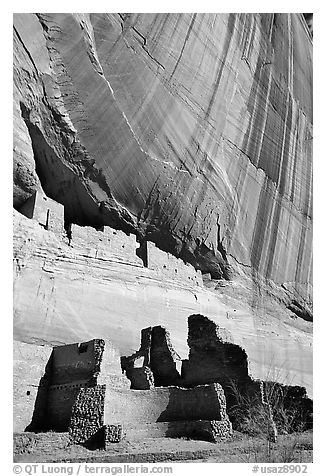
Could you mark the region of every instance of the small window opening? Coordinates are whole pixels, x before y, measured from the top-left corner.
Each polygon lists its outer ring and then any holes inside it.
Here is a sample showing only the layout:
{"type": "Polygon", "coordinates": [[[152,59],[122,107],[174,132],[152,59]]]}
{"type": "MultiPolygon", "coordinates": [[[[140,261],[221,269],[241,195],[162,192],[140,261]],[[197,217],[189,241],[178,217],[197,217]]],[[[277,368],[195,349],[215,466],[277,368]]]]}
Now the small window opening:
{"type": "Polygon", "coordinates": [[[83,353],[87,352],[88,346],[88,344],[86,343],[80,343],[78,346],[79,353],[83,353]]]}
{"type": "Polygon", "coordinates": [[[50,215],[50,211],[48,208],[47,213],[46,222],[45,229],[47,230],[49,229],[50,215]]]}

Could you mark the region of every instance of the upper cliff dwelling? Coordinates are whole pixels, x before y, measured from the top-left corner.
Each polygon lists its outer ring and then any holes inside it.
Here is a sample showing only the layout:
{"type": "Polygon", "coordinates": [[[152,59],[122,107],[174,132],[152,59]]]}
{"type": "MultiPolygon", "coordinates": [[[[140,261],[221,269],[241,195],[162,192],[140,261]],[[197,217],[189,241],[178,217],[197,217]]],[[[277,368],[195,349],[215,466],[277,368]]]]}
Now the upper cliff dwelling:
{"type": "Polygon", "coordinates": [[[152,461],[179,453],[198,455],[201,449],[223,453],[225,462],[237,438],[264,438],[271,457],[271,445],[277,453],[295,433],[311,440],[312,410],[312,154],[313,137],[312,102],[312,14],[290,13],[23,13],[14,15],[14,189],[14,395],[16,458],[22,462],[28,451],[52,461],[66,458],[68,446],[80,445],[118,457],[141,444],[163,445],[152,461]],[[40,450],[49,440],[54,450],[40,450]],[[57,445],[66,447],[60,457],[57,445]],[[169,437],[175,438],[171,450],[169,437]]]}

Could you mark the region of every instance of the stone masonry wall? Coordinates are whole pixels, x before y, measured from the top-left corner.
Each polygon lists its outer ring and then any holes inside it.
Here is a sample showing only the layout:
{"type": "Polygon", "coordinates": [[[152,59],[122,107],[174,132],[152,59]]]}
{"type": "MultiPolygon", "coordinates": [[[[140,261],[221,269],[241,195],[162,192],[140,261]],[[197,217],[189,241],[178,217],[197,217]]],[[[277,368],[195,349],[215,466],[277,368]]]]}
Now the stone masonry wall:
{"type": "Polygon", "coordinates": [[[143,261],[137,256],[136,251],[139,245],[136,240],[135,235],[128,235],[121,231],[113,229],[107,226],[104,227],[100,230],[96,230],[95,228],[86,226],[84,227],[72,224],[70,228],[71,238],[70,244],[74,247],[81,247],[87,250],[87,254],[95,258],[118,261],[136,266],[143,267],[143,261]]]}
{"type": "Polygon", "coordinates": [[[80,389],[72,410],[71,421],[69,429],[69,433],[72,441],[75,443],[84,443],[93,438],[100,430],[104,424],[104,405],[106,386],[104,385],[96,385],[95,387],[89,388],[84,388],[80,389]]]}
{"type": "Polygon", "coordinates": [[[162,438],[166,437],[171,438],[191,438],[200,439],[216,443],[222,439],[229,438],[232,434],[232,423],[228,420],[219,420],[215,421],[203,420],[198,420],[196,421],[182,421],[164,422],[142,425],[129,425],[124,427],[124,435],[128,441],[141,440],[144,438],[162,438]]]}
{"type": "Polygon", "coordinates": [[[54,232],[58,237],[75,249],[82,252],[83,256],[105,262],[111,261],[142,268],[148,268],[149,276],[162,280],[170,280],[192,286],[203,286],[202,273],[189,264],[169,253],[162,251],[149,241],[143,242],[142,247],[137,241],[135,235],[125,233],[107,226],[97,229],[90,226],[82,226],[72,223],[64,230],[64,206],[40,192],[35,192],[18,210],[28,218],[33,218],[47,230],[54,232]]]}
{"type": "Polygon", "coordinates": [[[223,420],[228,419],[226,411],[226,402],[223,389],[220,384],[215,383],[208,385],[202,385],[189,389],[174,387],[168,387],[170,394],[169,399],[169,403],[165,411],[161,415],[158,421],[186,421],[209,420],[223,420]]]}
{"type": "Polygon", "coordinates": [[[203,285],[202,274],[200,271],[196,271],[192,265],[186,263],[181,259],[177,258],[173,255],[165,252],[156,247],[154,243],[148,241],[147,244],[148,262],[148,266],[151,270],[155,270],[157,275],[161,278],[165,279],[180,280],[193,285],[201,286],[203,285]]]}
{"type": "Polygon", "coordinates": [[[42,192],[37,191],[20,207],[20,212],[29,218],[32,218],[45,228],[59,235],[64,232],[64,206],[42,193],[42,192]]]}
{"type": "Polygon", "coordinates": [[[129,388],[130,383],[126,377],[122,375],[119,355],[109,342],[101,339],[95,339],[87,342],[54,347],[40,346],[18,342],[14,342],[14,431],[38,431],[43,430],[68,431],[73,406],[81,388],[92,387],[105,382],[112,388],[129,388]]]}
{"type": "Polygon", "coordinates": [[[101,441],[119,441],[124,433],[128,433],[128,429],[135,428],[144,436],[150,436],[156,424],[168,421],[168,427],[173,427],[173,423],[179,422],[181,424],[175,430],[175,436],[187,436],[190,431],[194,432],[197,426],[199,431],[205,430],[201,422],[206,421],[206,430],[216,437],[229,436],[231,427],[226,411],[226,404],[223,389],[219,384],[212,384],[189,389],[184,389],[176,387],[158,388],[147,390],[129,390],[117,389],[113,390],[104,385],[100,385],[90,388],[82,388],[79,392],[72,410],[72,416],[69,431],[72,440],[76,443],[88,443],[97,439],[101,441]]]}
{"type": "Polygon", "coordinates": [[[102,339],[93,339],[91,341],[55,347],[53,351],[53,366],[51,384],[49,388],[48,399],[48,418],[49,428],[58,431],[67,431],[70,421],[73,406],[79,393],[82,388],[86,388],[93,387],[105,382],[113,388],[118,387],[127,388],[127,379],[122,375],[118,357],[109,342],[106,342],[102,339]]]}
{"type": "Polygon", "coordinates": [[[226,412],[226,404],[223,389],[219,384],[211,384],[189,389],[184,389],[176,387],[160,388],[145,391],[137,390],[113,390],[103,385],[80,390],[73,408],[69,432],[73,443],[90,443],[95,441],[99,447],[108,442],[118,442],[125,434],[129,439],[137,438],[161,436],[172,436],[176,437],[189,436],[201,437],[210,441],[216,441],[220,438],[229,437],[233,430],[226,412]]]}
{"type": "Polygon", "coordinates": [[[54,347],[53,352],[53,364],[52,385],[68,384],[86,382],[92,379],[97,371],[101,361],[101,351],[95,351],[95,340],[92,341],[61,346],[54,347]]]}

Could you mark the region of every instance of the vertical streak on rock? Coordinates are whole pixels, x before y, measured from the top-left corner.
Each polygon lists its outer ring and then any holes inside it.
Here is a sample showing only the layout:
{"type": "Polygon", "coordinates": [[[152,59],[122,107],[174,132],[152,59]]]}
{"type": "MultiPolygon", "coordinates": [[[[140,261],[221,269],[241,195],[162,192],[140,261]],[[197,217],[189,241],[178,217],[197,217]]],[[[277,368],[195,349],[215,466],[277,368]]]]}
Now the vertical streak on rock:
{"type": "Polygon", "coordinates": [[[191,32],[193,28],[196,18],[197,14],[195,12],[192,17],[192,19],[187,31],[185,39],[179,56],[177,60],[173,70],[170,77],[172,78],[179,64],[181,59],[188,40],[191,32]]]}
{"type": "Polygon", "coordinates": [[[229,50],[234,30],[235,24],[235,14],[229,14],[227,26],[227,34],[224,43],[222,56],[220,62],[221,64],[216,76],[213,86],[213,92],[209,101],[208,107],[205,113],[205,120],[209,118],[215,99],[219,86],[223,72],[229,50]]]}
{"type": "MultiPolygon", "coordinates": [[[[226,254],[232,242],[232,254],[239,263],[250,266],[250,248],[256,265],[279,283],[294,282],[297,265],[294,258],[299,244],[301,215],[308,216],[304,256],[301,268],[304,274],[310,248],[311,166],[311,108],[312,47],[299,14],[169,14],[139,14],[130,16],[111,14],[45,14],[20,18],[16,26],[30,54],[26,53],[15,34],[15,81],[19,99],[32,114],[29,120],[36,160],[40,162],[44,150],[52,162],[46,180],[56,194],[52,198],[62,200],[71,218],[92,224],[111,224],[110,217],[119,215],[119,221],[113,220],[116,227],[131,226],[142,236],[154,240],[167,251],[183,257],[202,269],[213,273],[220,264],[216,235],[216,216],[221,227],[220,241],[226,244],[226,254]],[[33,29],[37,34],[38,47],[29,37],[33,29]],[[255,216],[265,210],[271,214],[267,217],[255,216]],[[278,263],[285,258],[283,274],[278,263]],[[158,72],[156,61],[165,66],[158,72]],[[33,61],[42,75],[35,72],[33,61]]],[[[26,153],[23,149],[20,160],[23,167],[14,169],[21,202],[35,185],[25,170],[26,153]]]]}
{"type": "Polygon", "coordinates": [[[276,197],[273,215],[270,217],[271,225],[271,236],[270,240],[268,244],[268,252],[267,257],[268,260],[265,273],[265,276],[269,279],[271,278],[273,270],[273,266],[275,268],[274,258],[278,237],[280,217],[281,216],[282,206],[281,197],[276,197]]]}
{"type": "Polygon", "coordinates": [[[265,245],[265,239],[267,232],[268,234],[272,206],[273,208],[273,203],[271,199],[272,193],[270,180],[266,177],[265,177],[263,186],[262,186],[259,198],[259,204],[257,210],[252,243],[250,255],[251,255],[251,263],[254,269],[259,272],[261,267],[261,260],[263,252],[265,245]]]}

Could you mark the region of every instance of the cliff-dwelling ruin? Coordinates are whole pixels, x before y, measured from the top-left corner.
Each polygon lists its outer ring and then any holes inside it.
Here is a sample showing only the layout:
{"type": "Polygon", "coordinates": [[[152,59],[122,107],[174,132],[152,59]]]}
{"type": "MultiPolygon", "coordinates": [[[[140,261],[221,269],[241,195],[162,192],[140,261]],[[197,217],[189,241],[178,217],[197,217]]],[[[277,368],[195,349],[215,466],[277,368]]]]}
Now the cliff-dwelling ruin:
{"type": "Polygon", "coordinates": [[[270,454],[300,437],[293,461],[300,460],[299,447],[312,460],[313,337],[312,274],[312,13],[18,13],[14,15],[14,169],[13,252],[14,274],[14,437],[16,461],[63,461],[122,461],[125,455],[135,462],[204,458],[202,451],[213,452],[214,461],[239,462],[242,443],[250,463],[257,456],[249,452],[251,444],[260,451],[259,461],[278,459],[270,454]]]}

